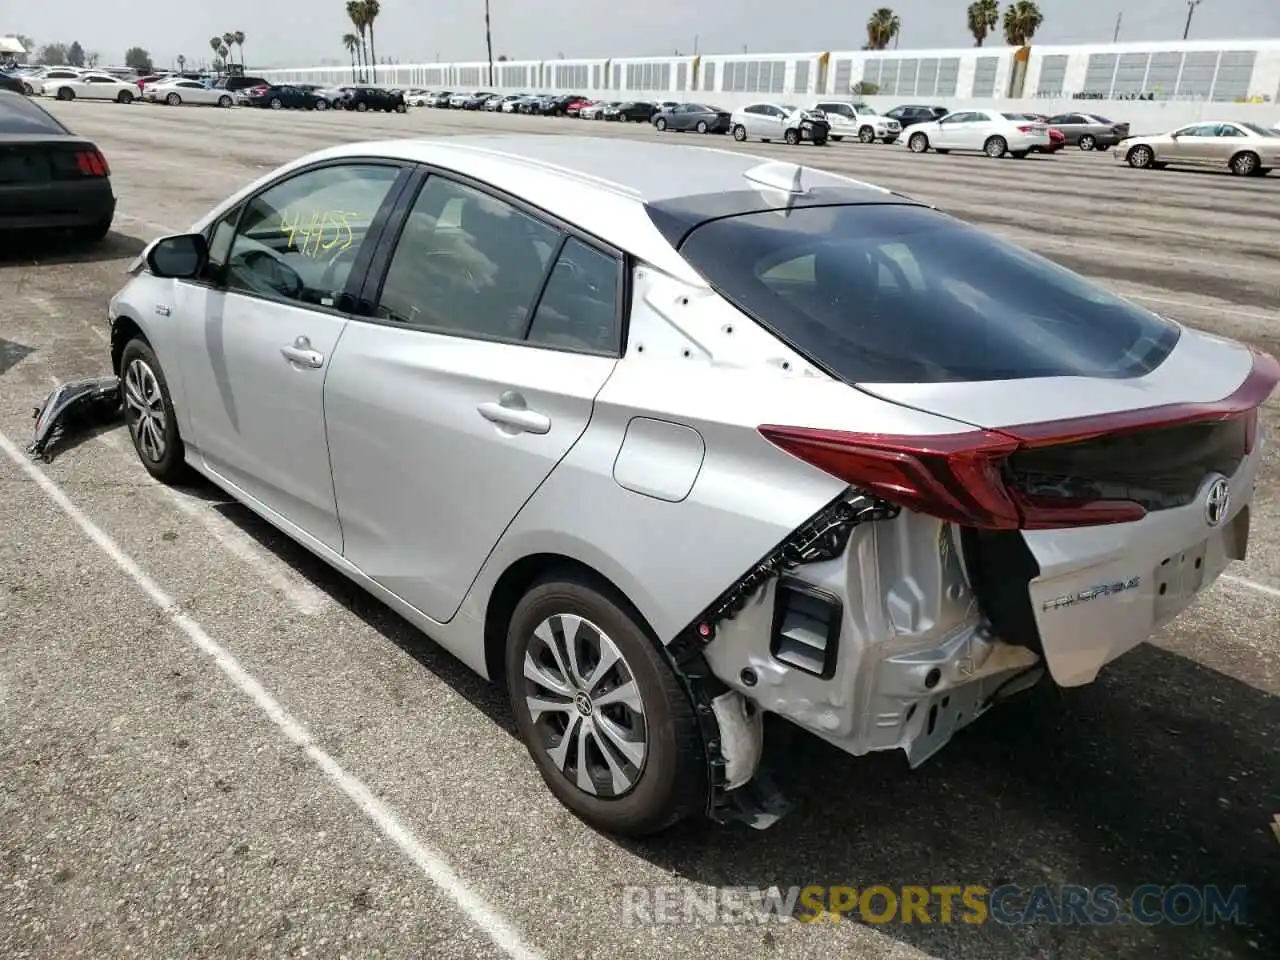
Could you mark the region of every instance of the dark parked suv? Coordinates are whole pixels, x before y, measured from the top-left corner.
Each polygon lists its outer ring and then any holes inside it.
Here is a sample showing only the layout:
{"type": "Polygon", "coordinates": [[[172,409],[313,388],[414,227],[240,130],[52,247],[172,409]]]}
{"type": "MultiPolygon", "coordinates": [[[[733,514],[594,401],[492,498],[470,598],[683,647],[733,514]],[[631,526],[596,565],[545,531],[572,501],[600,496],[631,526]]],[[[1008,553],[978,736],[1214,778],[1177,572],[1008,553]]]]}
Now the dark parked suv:
{"type": "Polygon", "coordinates": [[[886,112],[885,116],[899,121],[903,129],[915,124],[935,121],[951,112],[946,108],[934,105],[902,105],[886,112]]]}
{"type": "Polygon", "coordinates": [[[656,103],[641,101],[630,101],[622,104],[617,111],[616,120],[626,122],[639,122],[646,123],[651,122],[660,109],[656,103]]]}
{"type": "Polygon", "coordinates": [[[403,93],[399,91],[391,91],[369,86],[349,86],[341,88],[342,96],[335,105],[341,108],[361,112],[373,110],[405,113],[407,108],[403,93]]]}
{"type": "Polygon", "coordinates": [[[260,77],[242,76],[230,76],[219,78],[214,84],[214,89],[223,89],[230,93],[234,93],[255,87],[268,87],[272,85],[268,81],[260,77]]]}

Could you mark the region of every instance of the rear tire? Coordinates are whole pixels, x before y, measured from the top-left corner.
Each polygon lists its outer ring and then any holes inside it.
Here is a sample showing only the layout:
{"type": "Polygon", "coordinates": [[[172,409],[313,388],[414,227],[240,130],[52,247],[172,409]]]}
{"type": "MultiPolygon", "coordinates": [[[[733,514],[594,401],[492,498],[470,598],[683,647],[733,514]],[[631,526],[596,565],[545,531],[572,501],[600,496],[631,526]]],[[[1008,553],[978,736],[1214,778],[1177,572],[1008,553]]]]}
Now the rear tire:
{"type": "Polygon", "coordinates": [[[608,586],[576,573],[563,573],[536,583],[517,604],[508,628],[506,665],[510,701],[521,735],[545,783],[564,805],[594,828],[631,837],[653,835],[706,808],[710,790],[703,741],[691,701],[680,680],[630,604],[608,586]],[[596,676],[597,655],[592,649],[618,654],[615,666],[596,676]],[[559,708],[534,715],[527,701],[534,696],[559,708]],[[591,791],[580,787],[579,757],[585,757],[591,791]],[[635,694],[600,705],[606,694],[630,687],[635,694]],[[567,663],[567,638],[575,639],[576,660],[567,663]],[[574,676],[576,662],[588,675],[584,681],[574,676]],[[527,678],[525,666],[544,678],[542,682],[527,678]],[[622,740],[629,756],[618,747],[620,730],[631,734],[622,740]]]}
{"type": "Polygon", "coordinates": [[[233,102],[230,96],[224,95],[217,100],[217,106],[224,108],[228,108],[232,106],[233,102]]]}
{"type": "Polygon", "coordinates": [[[149,344],[139,337],[126,344],[121,356],[121,398],[130,435],[140,460],[151,476],[163,483],[174,484],[188,475],[184,446],[179,433],[169,390],[160,364],[149,344]]]}
{"type": "Polygon", "coordinates": [[[785,142],[789,145],[797,145],[800,141],[800,137],[799,132],[793,128],[785,131],[784,138],[785,142]]]}
{"type": "Polygon", "coordinates": [[[1257,154],[1250,151],[1244,151],[1237,154],[1231,159],[1230,166],[1232,173],[1238,176],[1255,176],[1257,171],[1261,168],[1261,161],[1257,154]]]}
{"type": "Polygon", "coordinates": [[[996,158],[1002,158],[1008,151],[1008,146],[1007,141],[1002,137],[998,136],[994,136],[989,138],[984,144],[983,150],[989,157],[996,158]]]}
{"type": "Polygon", "coordinates": [[[121,91],[116,98],[117,102],[127,105],[132,103],[135,98],[133,94],[129,91],[121,91]]]}
{"type": "Polygon", "coordinates": [[[1096,147],[1096,140],[1092,135],[1086,134],[1081,136],[1078,142],[1079,149],[1083,151],[1093,151],[1096,147]]]}
{"type": "Polygon", "coordinates": [[[702,134],[706,134],[708,131],[708,124],[704,121],[699,121],[695,128],[697,133],[702,134]]]}
{"type": "Polygon", "coordinates": [[[75,95],[74,91],[67,87],[61,87],[57,92],[56,99],[66,101],[70,101],[75,99],[75,95]]]}

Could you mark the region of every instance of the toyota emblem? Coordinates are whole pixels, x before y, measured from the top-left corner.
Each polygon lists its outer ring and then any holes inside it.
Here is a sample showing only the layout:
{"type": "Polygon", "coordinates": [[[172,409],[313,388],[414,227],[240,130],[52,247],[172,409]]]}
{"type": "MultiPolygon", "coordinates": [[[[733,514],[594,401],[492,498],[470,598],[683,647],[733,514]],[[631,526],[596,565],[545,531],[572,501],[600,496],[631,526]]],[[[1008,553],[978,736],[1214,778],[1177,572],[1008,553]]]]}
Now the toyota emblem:
{"type": "Polygon", "coordinates": [[[1210,485],[1205,502],[1205,516],[1209,527],[1216,527],[1221,525],[1228,516],[1230,501],[1230,491],[1228,481],[1224,478],[1218,478],[1210,485]]]}

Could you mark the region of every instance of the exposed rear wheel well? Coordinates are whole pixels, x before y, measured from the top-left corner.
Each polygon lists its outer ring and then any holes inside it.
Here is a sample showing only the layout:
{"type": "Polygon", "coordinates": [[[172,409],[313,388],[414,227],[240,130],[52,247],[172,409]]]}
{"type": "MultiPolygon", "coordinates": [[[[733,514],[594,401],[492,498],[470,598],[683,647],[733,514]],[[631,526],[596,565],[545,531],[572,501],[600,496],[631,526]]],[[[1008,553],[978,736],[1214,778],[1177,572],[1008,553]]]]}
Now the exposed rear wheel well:
{"type": "Polygon", "coordinates": [[[150,346],[149,342],[140,327],[129,316],[121,315],[113,323],[111,333],[111,358],[113,374],[119,375],[121,357],[125,347],[130,341],[136,338],[140,338],[150,346]]]}
{"type": "Polygon", "coordinates": [[[511,618],[519,601],[537,581],[557,576],[569,576],[587,583],[609,596],[648,634],[655,644],[659,644],[655,631],[621,589],[609,579],[585,563],[566,556],[548,553],[527,556],[512,564],[499,578],[490,595],[485,613],[484,629],[485,661],[488,674],[494,683],[506,687],[505,667],[507,634],[511,618]]]}

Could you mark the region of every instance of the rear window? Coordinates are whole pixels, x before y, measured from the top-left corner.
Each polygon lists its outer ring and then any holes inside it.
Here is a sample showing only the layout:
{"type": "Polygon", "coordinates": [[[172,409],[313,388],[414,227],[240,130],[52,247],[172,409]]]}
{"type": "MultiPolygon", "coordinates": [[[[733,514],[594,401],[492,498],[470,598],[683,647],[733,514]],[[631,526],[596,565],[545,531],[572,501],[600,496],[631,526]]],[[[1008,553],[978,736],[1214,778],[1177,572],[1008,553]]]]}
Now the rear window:
{"type": "Polygon", "coordinates": [[[1176,344],[1179,328],[1046,259],[936,211],[906,204],[819,206],[748,214],[709,221],[694,229],[681,245],[681,253],[719,293],[831,374],[851,383],[978,381],[1071,376],[1126,378],[1144,375],[1160,364],[1176,344]]]}
{"type": "Polygon", "coordinates": [[[39,134],[66,135],[70,131],[48,113],[25,97],[17,94],[8,94],[0,92],[0,134],[39,134]]]}

